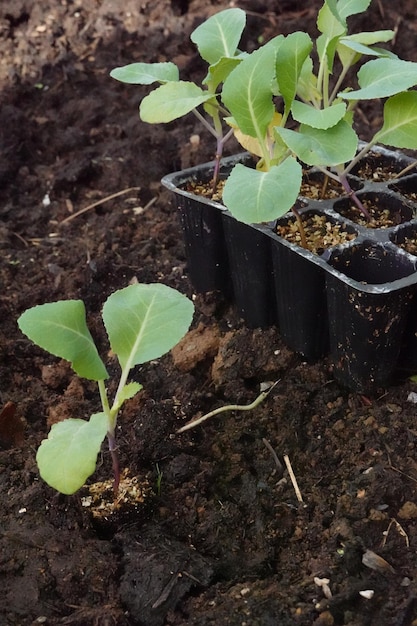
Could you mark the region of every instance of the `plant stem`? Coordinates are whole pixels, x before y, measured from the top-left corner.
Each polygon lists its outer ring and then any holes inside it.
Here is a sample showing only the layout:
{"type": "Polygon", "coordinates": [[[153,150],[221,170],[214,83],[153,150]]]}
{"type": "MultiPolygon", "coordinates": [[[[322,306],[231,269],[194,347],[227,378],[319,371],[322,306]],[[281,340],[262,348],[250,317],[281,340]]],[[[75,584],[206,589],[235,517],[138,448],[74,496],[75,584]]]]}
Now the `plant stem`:
{"type": "Polygon", "coordinates": [[[323,107],[326,108],[330,105],[329,98],[329,74],[327,66],[327,61],[326,64],[326,71],[324,72],[323,79],[323,107]]]}
{"type": "Polygon", "coordinates": [[[360,160],[363,159],[372,148],[376,142],[377,141],[374,136],[374,139],[370,142],[365,145],[356,155],[344,170],[342,174],[347,175],[360,160]]]}
{"type": "Polygon", "coordinates": [[[117,495],[120,483],[120,470],[115,437],[113,433],[108,432],[107,434],[109,449],[111,455],[112,461],[112,465],[114,477],[113,486],[114,495],[117,495]]]}
{"type": "Polygon", "coordinates": [[[355,191],[351,188],[345,172],[350,171],[350,167],[338,172],[339,173],[335,174],[324,168],[317,166],[319,170],[323,172],[326,176],[340,183],[347,194],[361,211],[369,222],[371,218],[369,212],[357,196],[355,191]]]}
{"type": "MultiPolygon", "coordinates": [[[[115,428],[117,419],[118,409],[117,401],[118,397],[117,392],[112,408],[110,408],[104,381],[98,381],[98,384],[103,411],[107,418],[108,427],[107,434],[108,443],[112,461],[113,475],[114,473],[113,490],[116,497],[120,482],[120,469],[119,465],[115,435],[115,428]]],[[[123,387],[125,383],[125,378],[124,380],[123,387]]]]}
{"type": "Polygon", "coordinates": [[[222,137],[217,139],[217,146],[215,158],[215,164],[213,173],[212,186],[211,196],[213,197],[217,191],[217,187],[219,182],[220,168],[221,160],[223,153],[223,149],[226,142],[230,137],[233,133],[233,129],[230,129],[226,135],[222,137]]]}
{"type": "MultiPolygon", "coordinates": [[[[347,73],[351,66],[350,64],[346,64],[346,65],[342,70],[333,89],[329,98],[329,104],[332,104],[338,93],[345,77],[347,73]]],[[[355,55],[352,55],[352,59],[353,57],[355,55]]]]}
{"type": "Polygon", "coordinates": [[[213,122],[212,126],[201,113],[197,109],[193,109],[194,114],[203,125],[216,139],[216,150],[214,171],[213,173],[212,196],[216,193],[219,180],[220,164],[223,153],[224,146],[226,142],[233,134],[233,129],[231,129],[223,136],[223,128],[220,116],[220,108],[212,106],[213,112],[211,115],[213,122]]]}
{"type": "Polygon", "coordinates": [[[323,94],[324,88],[324,75],[327,70],[327,62],[326,53],[328,42],[327,42],[324,50],[322,58],[320,59],[318,75],[317,76],[317,88],[319,92],[319,93],[323,94]]]}
{"type": "Polygon", "coordinates": [[[297,222],[298,227],[301,239],[301,246],[306,249],[308,248],[306,236],[303,222],[298,210],[293,205],[292,210],[292,211],[294,215],[297,222]]]}
{"type": "Polygon", "coordinates": [[[346,176],[343,172],[339,176],[342,185],[348,195],[356,205],[368,221],[370,221],[371,217],[368,211],[356,194],[356,192],[352,189],[346,176]]]}
{"type": "Polygon", "coordinates": [[[192,111],[194,114],[203,125],[213,136],[217,138],[217,134],[216,131],[210,124],[206,119],[197,109],[193,109],[192,111]]]}
{"type": "Polygon", "coordinates": [[[99,380],[98,382],[97,380],[103,411],[108,418],[110,414],[110,408],[104,380],[99,380]]]}

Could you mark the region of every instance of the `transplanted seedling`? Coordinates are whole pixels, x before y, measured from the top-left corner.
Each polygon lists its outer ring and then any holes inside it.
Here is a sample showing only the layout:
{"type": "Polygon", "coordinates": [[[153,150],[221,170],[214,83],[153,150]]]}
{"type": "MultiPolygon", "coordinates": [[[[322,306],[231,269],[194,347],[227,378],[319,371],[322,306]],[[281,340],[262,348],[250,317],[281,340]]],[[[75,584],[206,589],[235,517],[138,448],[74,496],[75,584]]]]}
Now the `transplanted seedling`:
{"type": "Polygon", "coordinates": [[[103,440],[107,436],[114,472],[114,490],[118,489],[120,474],[115,437],[115,430],[119,412],[125,401],[135,396],[143,387],[137,382],[128,382],[129,374],[133,367],[158,358],[170,350],[186,333],[191,323],[194,307],[189,299],[170,287],[160,284],[133,284],[110,295],[103,307],[103,319],[111,347],[120,364],[121,373],[112,403],[108,397],[105,382],[109,375],[87,326],[84,302],[77,300],[69,300],[43,304],[26,310],[18,320],[19,329],[35,343],[52,354],[69,361],[74,371],[81,377],[97,382],[101,400],[102,411],[92,415],[88,421],[75,418],[66,419],[53,425],[47,438],[41,443],[36,457],[41,477],[51,486],[61,493],[72,494],[82,487],[89,476],[95,471],[97,459],[103,440]]]}

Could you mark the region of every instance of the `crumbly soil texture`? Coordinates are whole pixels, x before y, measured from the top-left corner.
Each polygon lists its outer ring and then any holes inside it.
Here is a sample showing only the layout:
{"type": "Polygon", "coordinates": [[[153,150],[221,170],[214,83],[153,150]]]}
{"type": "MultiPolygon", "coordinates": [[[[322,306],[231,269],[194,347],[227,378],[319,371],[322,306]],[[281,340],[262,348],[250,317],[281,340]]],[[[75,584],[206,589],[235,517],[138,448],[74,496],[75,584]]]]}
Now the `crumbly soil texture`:
{"type": "MultiPolygon", "coordinates": [[[[247,329],[231,306],[215,294],[195,295],[188,279],[180,226],[172,200],[158,181],[166,173],[213,158],[214,144],[193,117],[161,127],[144,125],[137,115],[138,104],[149,88],[123,85],[109,78],[110,69],[133,61],[175,61],[186,81],[204,78],[205,71],[188,36],[207,15],[231,5],[220,0],[210,3],[199,0],[50,0],[2,0],[0,10],[0,247],[0,496],[0,624],[10,626],[48,625],[99,626],[410,626],[417,623],[417,410],[410,372],[400,372],[391,385],[366,398],[336,384],[328,360],[308,364],[284,345],[277,329],[247,329]],[[166,283],[194,299],[196,310],[190,334],[174,352],[132,371],[132,378],[142,383],[143,391],[123,408],[117,433],[121,466],[130,485],[119,504],[99,513],[87,487],[71,497],[58,494],[40,479],[35,461],[36,449],[54,422],[69,417],[87,418],[101,408],[95,384],[76,378],[69,366],[32,345],[18,330],[17,317],[29,306],[59,299],[82,299],[86,305],[89,326],[112,375],[119,369],[111,353],[101,319],[101,305],[112,292],[134,281],[166,283]],[[176,431],[188,421],[225,404],[249,404],[258,396],[261,384],[280,380],[268,397],[252,411],[223,413],[180,435],[176,431]],[[298,484],[298,497],[285,460],[289,461],[298,484]]],[[[235,3],[248,11],[248,28],[241,47],[249,51],[271,36],[304,28],[314,35],[317,3],[298,0],[242,0],[235,3]]],[[[417,26],[414,0],[374,0],[366,18],[354,17],[355,25],[364,30],[392,28],[397,32],[393,48],[402,58],[417,60],[417,26]]],[[[111,479],[111,459],[104,444],[90,485],[111,479]]],[[[366,139],[366,122],[378,129],[381,120],[378,102],[363,108],[357,122],[366,139]]]]}

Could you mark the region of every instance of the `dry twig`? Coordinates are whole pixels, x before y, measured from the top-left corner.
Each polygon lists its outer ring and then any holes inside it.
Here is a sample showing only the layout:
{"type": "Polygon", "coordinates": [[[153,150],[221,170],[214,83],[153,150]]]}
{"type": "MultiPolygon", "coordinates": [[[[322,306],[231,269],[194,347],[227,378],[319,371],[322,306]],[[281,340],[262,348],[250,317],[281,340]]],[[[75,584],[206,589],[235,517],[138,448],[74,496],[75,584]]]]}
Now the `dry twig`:
{"type": "Polygon", "coordinates": [[[95,202],[69,216],[60,222],[60,224],[65,224],[84,213],[92,209],[120,196],[133,191],[138,191],[141,189],[138,187],[130,187],[110,195],[95,202]]]}
{"type": "Polygon", "coordinates": [[[302,503],[304,502],[294,473],[292,467],[291,463],[289,459],[288,455],[284,455],[284,461],[285,463],[291,480],[298,502],[302,503]]]}

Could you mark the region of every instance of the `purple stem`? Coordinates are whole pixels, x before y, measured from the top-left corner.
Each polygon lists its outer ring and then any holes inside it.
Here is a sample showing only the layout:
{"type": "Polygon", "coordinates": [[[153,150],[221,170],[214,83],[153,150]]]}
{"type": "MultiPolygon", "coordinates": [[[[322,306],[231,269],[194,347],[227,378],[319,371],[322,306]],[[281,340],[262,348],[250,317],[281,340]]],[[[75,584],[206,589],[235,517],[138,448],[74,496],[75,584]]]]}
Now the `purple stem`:
{"type": "Polygon", "coordinates": [[[110,452],[112,460],[112,466],[114,475],[113,488],[114,494],[116,497],[118,492],[120,481],[120,472],[118,456],[117,451],[117,447],[115,438],[114,434],[108,432],[107,435],[109,447],[110,452]]]}
{"type": "Polygon", "coordinates": [[[369,222],[371,220],[371,216],[366,208],[357,196],[355,191],[351,187],[346,176],[339,173],[339,179],[343,187],[346,192],[362,213],[369,222]]]}

